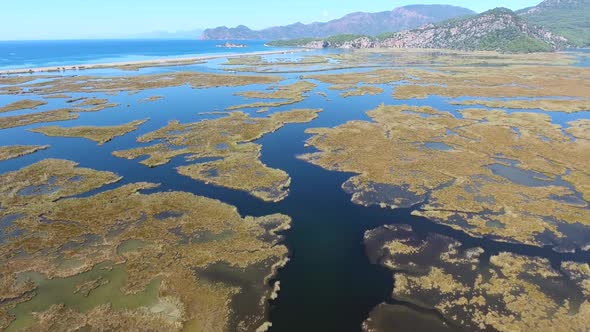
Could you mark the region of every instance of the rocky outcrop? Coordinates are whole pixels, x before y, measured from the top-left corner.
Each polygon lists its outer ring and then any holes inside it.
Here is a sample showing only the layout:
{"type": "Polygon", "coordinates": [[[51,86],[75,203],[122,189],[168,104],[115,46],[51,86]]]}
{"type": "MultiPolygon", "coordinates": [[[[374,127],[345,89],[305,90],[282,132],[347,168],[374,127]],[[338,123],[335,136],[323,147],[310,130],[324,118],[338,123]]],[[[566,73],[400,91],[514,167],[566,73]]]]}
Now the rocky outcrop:
{"type": "Polygon", "coordinates": [[[285,26],[274,27],[258,31],[252,30],[245,26],[241,25],[234,28],[222,27],[205,30],[200,39],[215,40],[270,40],[304,38],[306,37],[323,38],[334,35],[345,34],[377,35],[386,32],[399,31],[416,28],[425,24],[441,22],[456,17],[475,14],[475,12],[465,8],[445,5],[413,5],[397,8],[391,11],[372,13],[359,12],[349,14],[341,18],[327,22],[318,22],[309,24],[297,23],[285,26]]]}

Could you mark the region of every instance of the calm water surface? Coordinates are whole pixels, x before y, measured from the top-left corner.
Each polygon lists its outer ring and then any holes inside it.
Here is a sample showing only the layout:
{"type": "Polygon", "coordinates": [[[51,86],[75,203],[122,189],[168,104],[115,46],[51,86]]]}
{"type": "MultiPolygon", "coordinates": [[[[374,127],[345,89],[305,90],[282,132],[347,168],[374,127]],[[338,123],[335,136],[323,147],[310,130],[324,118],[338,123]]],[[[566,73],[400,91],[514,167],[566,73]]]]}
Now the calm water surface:
{"type": "MultiPolygon", "coordinates": [[[[272,331],[359,331],[361,324],[373,307],[382,302],[396,303],[390,296],[393,286],[392,271],[370,264],[362,242],[364,231],[387,224],[410,223],[418,233],[433,232],[449,236],[463,243],[464,247],[483,247],[486,251],[484,259],[503,251],[546,257],[557,267],[562,260],[590,261],[590,254],[581,252],[560,254],[550,249],[496,242],[490,239],[478,239],[410,214],[412,209],[393,210],[358,206],[350,202],[350,198],[340,187],[352,174],[330,172],[297,159],[297,155],[312,151],[304,147],[304,141],[310,136],[303,132],[310,127],[335,126],[354,119],[369,120],[365,112],[376,107],[381,103],[427,105],[454,113],[462,107],[450,106],[446,98],[433,97],[423,100],[397,101],[391,97],[392,87],[384,85],[385,93],[378,96],[369,96],[341,99],[338,92],[327,89],[327,85],[318,82],[319,86],[304,102],[272,110],[283,111],[295,108],[324,108],[319,118],[307,124],[291,124],[257,141],[263,146],[262,159],[268,166],[285,170],[292,178],[291,193],[284,201],[277,203],[265,203],[245,193],[205,184],[179,175],[174,168],[186,163],[182,157],[176,158],[169,164],[152,169],[139,164],[137,160],[127,160],[111,156],[112,151],[137,147],[136,137],[166,125],[169,120],[176,119],[182,122],[192,122],[220,115],[199,115],[200,112],[210,112],[246,102],[244,98],[232,95],[237,92],[264,88],[257,86],[195,90],[186,87],[170,88],[146,91],[133,95],[123,93],[116,96],[95,95],[120,103],[119,107],[95,113],[81,113],[79,119],[60,123],[65,126],[122,124],[131,120],[149,118],[150,120],[137,131],[100,146],[88,140],[75,138],[52,138],[30,132],[25,129],[47,125],[43,124],[0,131],[0,145],[13,144],[50,144],[51,148],[28,156],[0,163],[0,172],[12,171],[46,158],[61,158],[77,161],[84,167],[113,171],[125,177],[122,182],[104,187],[86,195],[114,188],[126,183],[144,181],[161,183],[160,188],[151,191],[174,190],[183,191],[218,199],[238,207],[240,214],[258,216],[280,212],[293,217],[293,228],[286,233],[286,243],[291,253],[291,262],[276,276],[281,282],[280,297],[271,304],[272,331]],[[153,95],[163,95],[165,99],[141,104],[136,101],[153,95]],[[328,99],[315,94],[321,91],[327,93],[328,99]]],[[[188,67],[192,70],[218,71],[218,62],[188,67]]],[[[549,113],[558,124],[571,121],[573,115],[549,113]]],[[[139,73],[162,72],[180,69],[179,68],[148,68],[139,73]]],[[[42,107],[37,111],[63,106],[64,101],[52,100],[49,105],[42,107]]],[[[0,96],[0,105],[10,102],[14,97],[0,96]]],[[[91,72],[105,75],[123,72],[106,70],[91,72]]],[[[292,83],[300,74],[288,74],[291,79],[282,84],[292,83]]],[[[587,111],[575,116],[590,118],[587,111]]]]}

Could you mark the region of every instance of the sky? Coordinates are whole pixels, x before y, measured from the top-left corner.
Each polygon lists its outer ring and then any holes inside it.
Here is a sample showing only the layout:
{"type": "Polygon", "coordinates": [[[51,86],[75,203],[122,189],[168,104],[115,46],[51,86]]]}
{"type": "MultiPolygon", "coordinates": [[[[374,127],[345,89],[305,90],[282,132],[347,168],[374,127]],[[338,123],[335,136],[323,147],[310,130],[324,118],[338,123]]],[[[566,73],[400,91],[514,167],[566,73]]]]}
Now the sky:
{"type": "Polygon", "coordinates": [[[275,0],[165,0],[22,0],[20,1],[4,1],[0,6],[2,13],[0,21],[0,40],[110,38],[127,37],[154,31],[180,31],[210,28],[223,25],[231,27],[243,24],[255,29],[298,22],[309,23],[316,21],[325,21],[338,18],[346,14],[357,11],[372,12],[391,10],[397,7],[413,4],[448,4],[466,7],[478,12],[501,6],[518,9],[538,4],[542,0],[434,0],[370,0],[366,1],[350,0],[299,0],[291,2],[275,0]]]}

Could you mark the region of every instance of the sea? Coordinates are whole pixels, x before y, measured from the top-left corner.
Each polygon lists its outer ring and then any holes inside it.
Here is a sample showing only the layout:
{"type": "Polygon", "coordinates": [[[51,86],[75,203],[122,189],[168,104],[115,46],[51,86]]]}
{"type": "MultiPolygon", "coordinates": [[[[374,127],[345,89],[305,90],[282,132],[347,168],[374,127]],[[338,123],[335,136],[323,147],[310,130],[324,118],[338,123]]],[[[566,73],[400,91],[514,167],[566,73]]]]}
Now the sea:
{"type": "Polygon", "coordinates": [[[238,44],[246,44],[246,48],[233,48],[217,47],[228,41],[201,40],[122,40],[64,40],[42,41],[0,41],[0,70],[61,66],[69,65],[123,62],[172,58],[258,52],[276,50],[280,49],[265,46],[265,41],[229,41],[238,44]]]}

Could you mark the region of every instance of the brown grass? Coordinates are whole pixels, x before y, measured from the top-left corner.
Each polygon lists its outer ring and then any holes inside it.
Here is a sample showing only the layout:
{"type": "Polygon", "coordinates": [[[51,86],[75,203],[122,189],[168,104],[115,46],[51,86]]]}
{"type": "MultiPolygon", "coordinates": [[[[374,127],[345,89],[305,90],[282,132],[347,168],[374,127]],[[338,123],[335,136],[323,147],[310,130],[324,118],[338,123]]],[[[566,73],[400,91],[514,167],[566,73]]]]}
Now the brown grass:
{"type": "Polygon", "coordinates": [[[0,113],[8,112],[12,111],[30,109],[34,109],[40,106],[46,105],[48,103],[44,101],[33,100],[25,99],[27,100],[23,100],[17,101],[2,107],[0,107],[0,113]]]}
{"type": "Polygon", "coordinates": [[[37,151],[42,150],[49,148],[49,145],[39,146],[40,145],[34,146],[15,145],[13,146],[0,146],[0,161],[12,159],[20,157],[26,155],[31,154],[37,151]]]}
{"type": "Polygon", "coordinates": [[[147,119],[145,120],[138,120],[118,126],[91,126],[69,127],[59,127],[57,126],[41,127],[29,130],[33,132],[41,133],[47,136],[58,137],[80,137],[92,140],[101,145],[112,140],[113,138],[125,135],[138,129],[138,127],[148,121],[147,119]]]}

